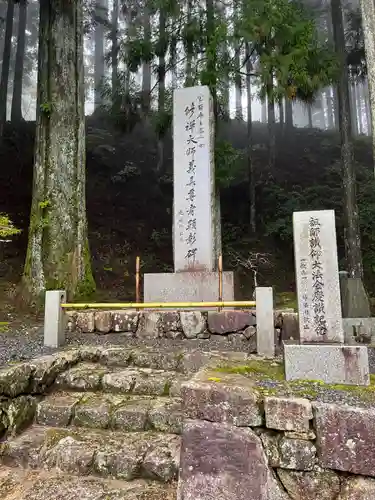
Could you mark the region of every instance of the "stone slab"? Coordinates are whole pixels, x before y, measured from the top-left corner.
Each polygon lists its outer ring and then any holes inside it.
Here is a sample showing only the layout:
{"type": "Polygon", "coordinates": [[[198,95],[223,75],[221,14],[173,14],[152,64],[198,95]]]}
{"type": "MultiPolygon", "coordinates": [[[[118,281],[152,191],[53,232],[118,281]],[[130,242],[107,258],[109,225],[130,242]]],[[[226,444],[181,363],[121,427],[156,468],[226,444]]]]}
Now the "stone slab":
{"type": "Polygon", "coordinates": [[[274,323],[273,300],[273,291],[272,287],[256,287],[256,311],[257,333],[257,354],[267,357],[275,357],[275,334],[274,323]]]}
{"type": "Polygon", "coordinates": [[[216,267],[216,226],[215,222],[217,208],[215,188],[214,161],[214,124],[212,99],[208,86],[197,86],[174,90],[173,98],[173,170],[174,184],[173,229],[174,271],[198,270],[213,271],[216,267]]]}
{"type": "Polygon", "coordinates": [[[321,380],[326,383],[335,384],[360,385],[369,385],[370,381],[369,376],[369,369],[368,352],[366,346],[355,346],[331,344],[299,344],[284,342],[284,356],[285,374],[286,380],[321,380]]]}
{"type": "MultiPolygon", "coordinates": [[[[182,272],[178,273],[150,273],[144,275],[144,302],[190,302],[213,301],[218,301],[219,289],[219,273],[215,272],[182,272]]],[[[234,301],[234,277],[233,272],[223,272],[223,301],[234,301]]],[[[175,311],[179,308],[173,308],[175,311]]]]}
{"type": "MultiPolygon", "coordinates": [[[[319,465],[324,468],[329,468],[361,475],[375,476],[375,408],[358,408],[349,406],[320,403],[315,403],[314,408],[316,427],[319,465]]],[[[359,496],[354,498],[362,499],[366,497],[359,496]]]]}
{"type": "Polygon", "coordinates": [[[344,342],[339,281],[335,221],[335,215],[333,210],[322,210],[318,211],[294,212],[293,217],[294,247],[299,314],[300,336],[301,342],[344,342]]]}

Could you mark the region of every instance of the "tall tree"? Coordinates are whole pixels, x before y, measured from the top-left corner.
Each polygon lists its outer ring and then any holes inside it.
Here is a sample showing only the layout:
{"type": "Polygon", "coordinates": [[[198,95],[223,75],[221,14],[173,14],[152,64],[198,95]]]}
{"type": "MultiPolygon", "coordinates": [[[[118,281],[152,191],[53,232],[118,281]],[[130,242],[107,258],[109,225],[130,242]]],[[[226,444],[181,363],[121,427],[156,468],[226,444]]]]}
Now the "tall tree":
{"type": "Polygon", "coordinates": [[[341,0],[331,0],[333,32],[335,47],[340,64],[340,71],[338,83],[338,92],[339,124],[341,140],[341,153],[343,184],[344,192],[345,236],[346,258],[349,277],[362,279],[363,271],[359,220],[359,216],[356,193],[356,174],[354,164],[354,160],[351,123],[351,115],[349,95],[349,80],[346,59],[345,41],[341,0]]]}
{"type": "Polygon", "coordinates": [[[7,101],[8,87],[10,63],[11,47],[12,32],[13,28],[14,8],[14,0],[8,0],[6,20],[5,36],[4,45],[3,55],[1,76],[0,87],[0,139],[3,134],[3,129],[6,122],[7,106],[7,101]]]}
{"type": "Polygon", "coordinates": [[[253,144],[252,133],[252,105],[251,82],[251,73],[252,69],[251,54],[251,48],[249,42],[246,45],[246,82],[247,104],[247,163],[249,195],[249,214],[250,230],[254,235],[256,232],[256,184],[252,151],[253,144]]]}
{"type": "Polygon", "coordinates": [[[152,51],[152,42],[151,38],[152,34],[151,27],[151,11],[150,0],[145,0],[142,15],[143,35],[144,39],[145,55],[142,65],[142,107],[145,114],[146,114],[150,111],[151,101],[151,79],[152,71],[151,73],[152,51]]]}
{"type": "MultiPolygon", "coordinates": [[[[234,81],[235,87],[235,115],[238,120],[243,120],[242,92],[242,77],[239,71],[235,75],[234,81]]],[[[239,0],[234,0],[233,5],[234,27],[234,36],[235,40],[239,38],[239,17],[240,15],[239,0]]],[[[235,67],[240,68],[241,49],[241,45],[234,46],[234,63],[235,67]]],[[[249,93],[247,96],[247,100],[249,100],[249,93]]],[[[249,53],[246,58],[251,55],[249,53]]]]}
{"type": "Polygon", "coordinates": [[[117,111],[119,100],[119,91],[120,93],[119,84],[118,61],[118,54],[119,50],[118,43],[118,29],[119,7],[119,0],[113,0],[112,16],[111,21],[111,55],[112,77],[112,104],[117,111]]]}
{"type": "Polygon", "coordinates": [[[95,9],[95,30],[94,34],[95,46],[95,68],[94,72],[95,100],[94,98],[95,109],[101,106],[103,101],[102,96],[102,87],[105,74],[105,59],[104,55],[105,33],[105,27],[107,23],[107,7],[108,5],[107,0],[96,0],[95,9]]]}
{"type": "Polygon", "coordinates": [[[88,295],[95,287],[91,269],[87,231],[85,192],[85,133],[84,100],[83,33],[82,0],[40,0],[40,15],[37,114],[32,201],[30,220],[28,245],[23,278],[23,294],[27,301],[40,299],[45,289],[66,289],[69,297],[88,295]]]}
{"type": "Polygon", "coordinates": [[[19,5],[19,18],[18,25],[17,48],[16,52],[14,76],[13,91],[11,114],[11,121],[18,121],[22,120],[22,99],[23,77],[25,53],[26,32],[27,12],[27,0],[20,0],[19,5]]]}
{"type": "Polygon", "coordinates": [[[362,22],[364,35],[367,66],[368,83],[371,114],[371,128],[373,132],[372,136],[373,146],[373,154],[374,166],[375,164],[375,86],[375,4],[373,0],[360,0],[360,3],[362,15],[362,22]]]}

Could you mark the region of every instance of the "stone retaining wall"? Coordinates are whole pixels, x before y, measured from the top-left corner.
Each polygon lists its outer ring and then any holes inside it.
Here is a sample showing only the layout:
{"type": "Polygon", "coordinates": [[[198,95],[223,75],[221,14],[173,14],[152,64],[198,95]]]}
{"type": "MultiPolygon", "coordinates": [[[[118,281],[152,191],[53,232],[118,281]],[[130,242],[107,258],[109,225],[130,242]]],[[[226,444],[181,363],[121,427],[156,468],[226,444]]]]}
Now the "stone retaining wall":
{"type": "Polygon", "coordinates": [[[223,500],[238,500],[244,498],[253,498],[268,500],[370,500],[375,499],[375,408],[350,406],[348,401],[332,404],[297,397],[257,395],[240,375],[219,375],[221,379],[212,376],[212,372],[203,370],[182,387],[183,410],[188,418],[185,422],[182,438],[179,495],[178,500],[189,498],[219,498],[223,500]]]}
{"type": "MultiPolygon", "coordinates": [[[[216,338],[223,338],[230,341],[248,343],[251,350],[256,348],[256,314],[255,310],[242,311],[238,310],[212,311],[184,311],[180,312],[170,311],[144,311],[140,312],[127,310],[107,311],[83,310],[85,311],[67,311],[67,330],[73,332],[105,334],[116,332],[131,337],[145,338],[200,339],[208,339],[212,336],[216,338]]],[[[275,311],[274,315],[275,335],[276,344],[280,344],[282,340],[298,338],[298,315],[289,311],[275,311]]]]}

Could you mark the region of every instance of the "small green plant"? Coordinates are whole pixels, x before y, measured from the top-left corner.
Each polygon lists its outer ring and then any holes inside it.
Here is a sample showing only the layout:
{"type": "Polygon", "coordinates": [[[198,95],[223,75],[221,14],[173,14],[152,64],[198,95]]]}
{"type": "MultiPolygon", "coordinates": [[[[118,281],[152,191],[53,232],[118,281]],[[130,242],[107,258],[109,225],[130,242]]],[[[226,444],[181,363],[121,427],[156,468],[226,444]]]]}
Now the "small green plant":
{"type": "Polygon", "coordinates": [[[7,214],[0,213],[0,239],[4,239],[20,233],[22,231],[21,230],[15,227],[7,214]]]}
{"type": "Polygon", "coordinates": [[[52,104],[47,102],[48,103],[42,103],[40,106],[40,111],[42,114],[43,115],[49,118],[51,116],[52,110],[52,104]]]}

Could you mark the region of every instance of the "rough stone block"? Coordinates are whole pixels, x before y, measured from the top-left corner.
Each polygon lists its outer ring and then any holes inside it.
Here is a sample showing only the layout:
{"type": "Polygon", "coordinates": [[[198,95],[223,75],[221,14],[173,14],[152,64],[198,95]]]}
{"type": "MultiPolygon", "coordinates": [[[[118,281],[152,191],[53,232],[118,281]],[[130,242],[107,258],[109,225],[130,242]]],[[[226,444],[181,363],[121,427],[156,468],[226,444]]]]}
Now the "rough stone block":
{"type": "MultiPolygon", "coordinates": [[[[340,491],[340,478],[335,472],[327,470],[317,470],[306,472],[283,469],[278,469],[277,472],[279,478],[292,500],[297,500],[301,499],[306,500],[337,500],[335,499],[344,500],[341,496],[337,497],[340,491]]],[[[349,500],[355,500],[353,497],[349,500]]],[[[350,499],[345,497],[348,500],[350,499]]]]}
{"type": "Polygon", "coordinates": [[[220,312],[214,311],[208,312],[208,328],[211,333],[218,334],[223,334],[236,332],[242,330],[248,326],[250,326],[253,320],[253,316],[251,312],[240,311],[234,310],[225,310],[220,312]]]}
{"type": "Polygon", "coordinates": [[[287,431],[296,431],[303,432],[309,430],[309,422],[313,417],[311,404],[309,400],[302,398],[292,398],[270,397],[265,397],[264,404],[266,424],[268,428],[287,431]]]}
{"type": "Polygon", "coordinates": [[[136,311],[130,310],[120,310],[112,312],[112,323],[114,332],[131,332],[135,333],[137,329],[138,324],[139,314],[141,314],[136,311]]]}
{"type": "Polygon", "coordinates": [[[96,311],[95,314],[94,318],[95,324],[95,330],[99,333],[109,333],[112,329],[112,313],[109,311],[96,311]]]}
{"type": "Polygon", "coordinates": [[[144,311],[140,317],[136,334],[137,338],[159,338],[160,336],[161,314],[158,312],[144,311]]]}
{"type": "Polygon", "coordinates": [[[77,330],[83,333],[91,333],[95,332],[95,312],[93,311],[78,311],[77,314],[76,322],[76,326],[77,330]]]}
{"type": "Polygon", "coordinates": [[[326,383],[335,384],[360,385],[369,385],[369,367],[367,346],[353,346],[333,344],[297,344],[284,342],[284,354],[285,372],[286,380],[306,379],[309,380],[321,380],[326,383]]]}
{"type": "Polygon", "coordinates": [[[262,424],[262,415],[258,401],[256,392],[246,385],[246,381],[245,377],[239,376],[231,376],[231,384],[228,380],[220,382],[215,382],[191,381],[182,385],[181,390],[182,404],[184,410],[189,418],[208,420],[210,421],[228,423],[238,426],[258,426],[262,424]]]}
{"type": "Polygon", "coordinates": [[[300,470],[308,471],[313,469],[316,463],[316,447],[312,442],[304,440],[290,439],[284,437],[279,441],[280,463],[280,467],[287,469],[300,470]]]}
{"type": "Polygon", "coordinates": [[[323,467],[342,471],[371,476],[375,476],[375,410],[371,408],[358,408],[320,403],[315,403],[314,406],[319,464],[323,467]]]}
{"type": "Polygon", "coordinates": [[[341,493],[338,500],[373,500],[375,497],[375,480],[370,478],[362,477],[348,477],[343,482],[341,493]]]}
{"type": "Polygon", "coordinates": [[[180,319],[182,327],[183,332],[186,338],[196,338],[200,334],[204,332],[206,328],[206,320],[205,313],[198,311],[180,311],[180,319]]]}
{"type": "Polygon", "coordinates": [[[291,340],[295,340],[295,341],[300,339],[299,326],[298,318],[298,314],[293,312],[294,313],[282,313],[281,318],[282,323],[281,324],[281,341],[291,340]]]}
{"type": "MultiPolygon", "coordinates": [[[[144,274],[144,302],[187,302],[218,301],[219,287],[219,274],[216,272],[206,272],[202,271],[192,272],[188,272],[144,274]]],[[[234,293],[233,272],[223,272],[223,301],[234,301],[234,293]]],[[[176,311],[180,308],[172,308],[176,311]]]]}
{"type": "Polygon", "coordinates": [[[242,499],[271,500],[283,500],[288,498],[279,486],[268,467],[266,458],[259,437],[249,429],[241,429],[227,425],[193,420],[185,422],[182,437],[179,484],[177,500],[209,500],[213,499],[228,500],[242,499]]]}
{"type": "Polygon", "coordinates": [[[375,334],[375,317],[359,317],[357,318],[343,318],[343,325],[345,338],[345,342],[350,342],[353,338],[358,340],[358,341],[366,339],[370,343],[371,339],[375,334]]]}
{"type": "Polygon", "coordinates": [[[179,314],[178,312],[166,311],[162,311],[160,314],[160,325],[159,330],[164,333],[173,331],[176,332],[180,330],[181,326],[179,314]]]}

